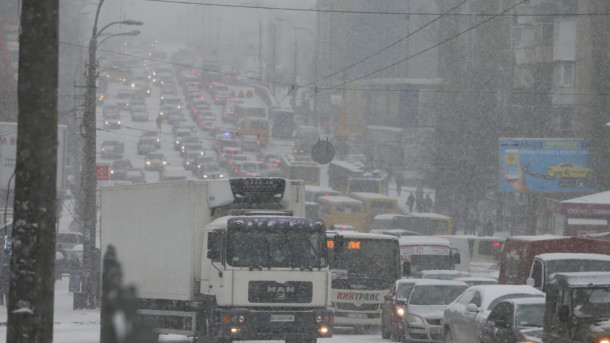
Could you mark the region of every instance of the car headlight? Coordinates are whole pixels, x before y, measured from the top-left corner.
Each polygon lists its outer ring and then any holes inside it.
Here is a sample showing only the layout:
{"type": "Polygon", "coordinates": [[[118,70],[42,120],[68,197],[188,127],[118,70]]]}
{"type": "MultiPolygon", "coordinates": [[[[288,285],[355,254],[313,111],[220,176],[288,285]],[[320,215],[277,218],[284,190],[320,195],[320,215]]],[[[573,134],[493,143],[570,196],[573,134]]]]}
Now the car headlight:
{"type": "Polygon", "coordinates": [[[110,170],[110,174],[114,174],[116,172],[114,170],[110,170]]]}
{"type": "Polygon", "coordinates": [[[224,174],[220,174],[219,177],[220,178],[224,178],[224,174]]]}
{"type": "Polygon", "coordinates": [[[163,165],[167,165],[169,163],[167,161],[163,161],[162,163],[163,165]]]}
{"type": "Polygon", "coordinates": [[[181,109],[182,108],[179,104],[177,107],[177,109],[181,109]]]}
{"type": "Polygon", "coordinates": [[[205,174],[204,173],[203,178],[207,178],[209,177],[205,174]]]}
{"type": "Polygon", "coordinates": [[[109,122],[107,121],[104,122],[106,123],[104,124],[109,125],[109,122]]]}
{"type": "Polygon", "coordinates": [[[598,343],[610,343],[610,338],[602,338],[598,340],[598,343]]]}
{"type": "Polygon", "coordinates": [[[176,144],[180,144],[180,141],[176,141],[176,144]]]}
{"type": "Polygon", "coordinates": [[[146,165],[150,165],[152,163],[150,161],[146,161],[146,165]]]}
{"type": "Polygon", "coordinates": [[[424,324],[424,320],[422,317],[409,313],[408,313],[405,318],[406,322],[412,325],[420,325],[424,324]]]}
{"type": "Polygon", "coordinates": [[[188,161],[186,161],[186,165],[190,165],[190,162],[188,161]]]}
{"type": "Polygon", "coordinates": [[[404,315],[405,311],[404,307],[402,306],[397,306],[396,309],[396,314],[401,317],[404,315]]]}
{"type": "Polygon", "coordinates": [[[160,138],[158,138],[157,137],[156,142],[160,142],[160,138]]]}
{"type": "Polygon", "coordinates": [[[123,123],[120,121],[116,122],[120,125],[123,123]]]}

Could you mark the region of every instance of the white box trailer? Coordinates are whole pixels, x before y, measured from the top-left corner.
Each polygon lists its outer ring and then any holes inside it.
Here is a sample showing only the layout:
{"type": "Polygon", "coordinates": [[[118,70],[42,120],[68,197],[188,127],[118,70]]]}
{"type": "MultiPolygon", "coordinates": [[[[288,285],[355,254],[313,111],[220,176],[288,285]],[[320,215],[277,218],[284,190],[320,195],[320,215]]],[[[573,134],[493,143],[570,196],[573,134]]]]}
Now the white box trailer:
{"type": "Polygon", "coordinates": [[[136,285],[140,299],[140,315],[153,322],[159,333],[174,333],[197,337],[195,342],[270,339],[315,341],[319,337],[330,337],[332,333],[332,314],[327,308],[330,304],[330,283],[324,224],[303,218],[305,214],[304,187],[301,182],[275,178],[235,178],[237,179],[185,181],[107,187],[101,190],[101,238],[103,252],[110,245],[114,246],[123,269],[125,283],[136,285]],[[280,263],[271,252],[283,249],[279,256],[286,259],[280,263]]]}

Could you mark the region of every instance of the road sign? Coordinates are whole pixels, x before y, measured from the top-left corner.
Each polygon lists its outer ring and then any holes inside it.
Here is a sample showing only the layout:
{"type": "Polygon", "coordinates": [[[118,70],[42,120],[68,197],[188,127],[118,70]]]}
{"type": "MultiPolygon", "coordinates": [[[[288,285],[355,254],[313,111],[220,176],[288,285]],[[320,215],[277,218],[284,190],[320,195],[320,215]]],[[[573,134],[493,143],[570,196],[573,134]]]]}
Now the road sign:
{"type": "Polygon", "coordinates": [[[98,181],[104,181],[109,180],[109,165],[107,164],[97,164],[96,167],[96,177],[98,181]]]}

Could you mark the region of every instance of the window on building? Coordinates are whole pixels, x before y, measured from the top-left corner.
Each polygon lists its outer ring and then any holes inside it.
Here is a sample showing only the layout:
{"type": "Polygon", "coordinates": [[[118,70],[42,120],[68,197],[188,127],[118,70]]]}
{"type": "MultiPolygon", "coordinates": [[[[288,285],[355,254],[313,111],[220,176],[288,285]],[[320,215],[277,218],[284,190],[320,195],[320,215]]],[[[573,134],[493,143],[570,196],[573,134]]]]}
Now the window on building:
{"type": "Polygon", "coordinates": [[[573,62],[563,62],[560,66],[560,73],[559,78],[560,76],[559,82],[560,86],[567,87],[572,87],[574,86],[575,76],[575,66],[573,62]]]}
{"type": "Polygon", "coordinates": [[[552,45],[553,43],[554,29],[552,24],[550,23],[543,23],[538,25],[538,44],[543,45],[552,45]]]}

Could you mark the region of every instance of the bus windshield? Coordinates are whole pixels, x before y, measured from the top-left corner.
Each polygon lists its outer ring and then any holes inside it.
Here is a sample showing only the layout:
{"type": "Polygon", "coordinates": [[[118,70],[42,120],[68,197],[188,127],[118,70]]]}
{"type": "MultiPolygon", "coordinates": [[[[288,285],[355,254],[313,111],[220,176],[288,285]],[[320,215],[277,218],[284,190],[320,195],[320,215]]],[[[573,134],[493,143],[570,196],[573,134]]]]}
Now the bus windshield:
{"type": "Polygon", "coordinates": [[[283,231],[279,230],[233,231],[228,232],[227,249],[227,264],[236,267],[264,268],[271,267],[311,268],[326,267],[328,263],[325,245],[326,239],[325,233],[316,232],[283,231]]]}
{"type": "Polygon", "coordinates": [[[329,249],[329,254],[330,266],[333,271],[333,275],[332,288],[351,288],[352,284],[365,285],[365,289],[387,289],[397,278],[399,267],[398,259],[399,249],[398,242],[391,240],[369,239],[345,239],[343,251],[338,254],[333,249],[329,249]]]}

